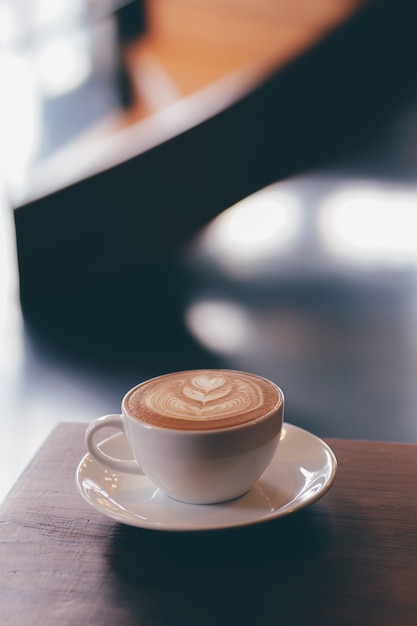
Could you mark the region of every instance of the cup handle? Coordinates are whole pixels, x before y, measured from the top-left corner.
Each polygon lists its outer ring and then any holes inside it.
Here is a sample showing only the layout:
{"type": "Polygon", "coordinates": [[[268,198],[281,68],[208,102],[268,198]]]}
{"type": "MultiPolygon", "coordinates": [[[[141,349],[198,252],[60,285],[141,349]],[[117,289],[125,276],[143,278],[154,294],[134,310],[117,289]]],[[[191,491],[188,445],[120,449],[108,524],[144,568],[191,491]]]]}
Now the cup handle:
{"type": "Polygon", "coordinates": [[[125,433],[123,423],[122,416],[117,414],[112,414],[98,418],[91,422],[87,428],[85,436],[85,443],[89,453],[95,459],[107,467],[116,471],[132,474],[139,474],[143,475],[143,471],[136,461],[116,458],[105,453],[94,440],[95,434],[102,429],[110,427],[125,433]]]}

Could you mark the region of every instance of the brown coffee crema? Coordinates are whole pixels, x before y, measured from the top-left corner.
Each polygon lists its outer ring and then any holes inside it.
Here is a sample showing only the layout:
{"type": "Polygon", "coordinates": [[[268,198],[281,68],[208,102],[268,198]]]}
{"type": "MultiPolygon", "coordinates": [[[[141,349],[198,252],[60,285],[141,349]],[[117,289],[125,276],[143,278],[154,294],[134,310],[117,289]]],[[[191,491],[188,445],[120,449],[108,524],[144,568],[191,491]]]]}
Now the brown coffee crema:
{"type": "Polygon", "coordinates": [[[256,420],[282,405],[282,397],[278,388],[272,383],[257,375],[229,370],[191,370],[170,374],[152,379],[131,390],[126,397],[125,404],[128,411],[133,417],[149,424],[172,429],[185,430],[206,430],[231,427],[256,420]]]}

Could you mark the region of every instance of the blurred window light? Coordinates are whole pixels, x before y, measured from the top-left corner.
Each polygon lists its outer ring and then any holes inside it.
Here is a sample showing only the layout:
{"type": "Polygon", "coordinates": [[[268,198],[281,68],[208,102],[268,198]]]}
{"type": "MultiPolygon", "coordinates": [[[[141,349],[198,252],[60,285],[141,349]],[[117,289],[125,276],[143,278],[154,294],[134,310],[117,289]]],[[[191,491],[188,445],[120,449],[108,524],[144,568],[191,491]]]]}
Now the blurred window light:
{"type": "Polygon", "coordinates": [[[20,183],[24,178],[27,165],[39,145],[39,133],[41,113],[35,87],[31,61],[27,56],[9,51],[0,55],[0,83],[9,87],[0,92],[0,165],[11,185],[20,183]]]}
{"type": "Polygon", "coordinates": [[[57,97],[83,84],[92,73],[92,64],[90,56],[88,35],[80,31],[66,36],[50,39],[40,46],[37,55],[37,71],[41,88],[45,94],[51,97],[57,97]]]}
{"type": "Polygon", "coordinates": [[[417,262],[417,190],[415,189],[379,184],[363,184],[359,183],[341,188],[326,199],[320,210],[318,218],[318,227],[325,244],[331,253],[354,263],[379,264],[383,263],[399,265],[417,262]]]}
{"type": "Polygon", "coordinates": [[[227,354],[238,353],[246,347],[251,335],[251,325],[247,315],[240,307],[233,303],[225,301],[212,301],[208,300],[194,303],[189,308],[186,313],[186,323],[189,330],[204,347],[217,352],[227,354]]]}
{"type": "Polygon", "coordinates": [[[0,44],[6,44],[11,43],[16,36],[18,31],[17,24],[17,16],[15,11],[11,5],[12,3],[0,2],[0,44]]]}
{"type": "Polygon", "coordinates": [[[34,18],[36,26],[44,26],[59,23],[67,23],[82,15],[86,9],[86,0],[35,0],[34,9],[34,18]]]}
{"type": "Polygon", "coordinates": [[[220,263],[233,269],[246,271],[258,263],[261,264],[273,256],[278,256],[290,247],[298,233],[301,221],[301,209],[300,204],[294,194],[277,186],[272,186],[248,197],[225,211],[212,222],[206,230],[203,239],[203,244],[209,254],[213,255],[220,263]]]}

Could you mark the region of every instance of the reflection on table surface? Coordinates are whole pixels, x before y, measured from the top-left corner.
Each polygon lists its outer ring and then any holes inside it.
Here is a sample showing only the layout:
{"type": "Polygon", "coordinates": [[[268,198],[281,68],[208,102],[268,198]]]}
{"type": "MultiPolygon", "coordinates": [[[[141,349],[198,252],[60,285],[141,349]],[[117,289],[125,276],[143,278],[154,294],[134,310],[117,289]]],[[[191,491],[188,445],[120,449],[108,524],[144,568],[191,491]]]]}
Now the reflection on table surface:
{"type": "Polygon", "coordinates": [[[122,394],[137,381],[175,369],[222,366],[253,371],[273,379],[286,391],[287,420],[322,436],[417,442],[415,373],[417,364],[416,327],[416,207],[415,152],[413,141],[417,126],[416,104],[409,104],[367,143],[330,166],[275,183],[253,195],[215,219],[170,268],[153,263],[143,270],[140,284],[132,286],[129,276],[121,277],[115,293],[93,284],[81,307],[68,307],[67,315],[54,322],[49,317],[23,320],[19,306],[16,258],[13,243],[13,225],[5,200],[1,208],[0,281],[0,369],[2,436],[1,440],[0,497],[4,495],[56,421],[89,421],[99,415],[118,411],[122,394]],[[134,289],[136,305],[128,307],[134,289]]]}

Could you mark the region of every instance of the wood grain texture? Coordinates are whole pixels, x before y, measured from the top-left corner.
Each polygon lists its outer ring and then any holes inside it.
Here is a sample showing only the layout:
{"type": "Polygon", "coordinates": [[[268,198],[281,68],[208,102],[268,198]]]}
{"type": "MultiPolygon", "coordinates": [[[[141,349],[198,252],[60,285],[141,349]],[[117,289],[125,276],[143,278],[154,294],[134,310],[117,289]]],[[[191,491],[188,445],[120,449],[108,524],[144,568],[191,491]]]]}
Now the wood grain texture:
{"type": "Polygon", "coordinates": [[[415,591],[417,564],[416,526],[417,522],[417,448],[410,445],[329,440],[338,458],[339,467],[335,485],[321,500],[302,512],[277,521],[237,530],[196,533],[160,533],[117,524],[89,508],[75,491],[74,478],[77,463],[84,453],[84,424],[61,424],[55,430],[19,480],[0,510],[1,564],[0,607],[3,625],[99,624],[104,625],[149,625],[288,624],[370,625],[415,624],[417,601],[415,591]]]}

